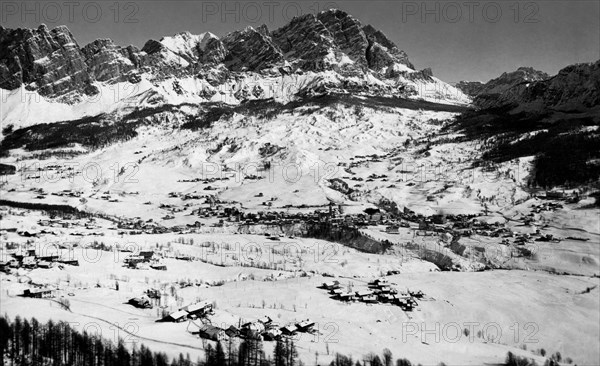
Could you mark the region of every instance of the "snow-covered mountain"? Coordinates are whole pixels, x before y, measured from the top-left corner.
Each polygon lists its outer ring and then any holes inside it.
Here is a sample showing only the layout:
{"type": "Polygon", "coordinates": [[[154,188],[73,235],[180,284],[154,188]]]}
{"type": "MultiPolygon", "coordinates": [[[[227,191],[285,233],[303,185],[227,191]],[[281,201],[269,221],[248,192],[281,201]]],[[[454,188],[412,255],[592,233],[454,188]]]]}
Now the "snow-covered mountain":
{"type": "MultiPolygon", "coordinates": [[[[463,114],[470,106],[470,97],[434,77],[430,69],[416,70],[406,54],[381,32],[341,11],[334,10],[298,17],[275,31],[264,26],[236,31],[220,38],[210,32],[194,35],[187,32],[147,42],[141,50],[131,46],[121,47],[108,40],[97,40],[81,48],[67,28],[24,30],[0,29],[0,45],[7,50],[0,58],[3,127],[0,151],[8,164],[56,156],[75,157],[82,165],[92,162],[121,160],[136,161],[142,174],[157,174],[164,190],[171,186],[173,177],[190,178],[202,173],[203,164],[214,163],[236,172],[242,164],[255,164],[259,167],[291,164],[309,171],[314,167],[335,166],[337,174],[322,181],[321,176],[297,183],[298,191],[308,193],[316,206],[332,201],[344,203],[377,204],[385,200],[430,214],[440,210],[459,212],[478,212],[492,200],[514,203],[525,195],[523,187],[542,176],[529,176],[533,156],[564,139],[560,128],[540,145],[542,127],[532,123],[517,127],[510,115],[463,114]],[[497,183],[465,181],[462,175],[479,176],[483,168],[497,171],[497,183]],[[526,148],[505,153],[507,144],[525,144],[526,148]],[[511,163],[521,170],[518,178],[509,171],[511,163]],[[340,192],[332,178],[345,182],[340,192]]],[[[598,63],[568,67],[552,78],[527,67],[507,73],[481,87],[475,99],[487,98],[490,106],[502,107],[503,113],[549,109],[574,104],[589,109],[598,104],[598,63]]],[[[596,159],[584,146],[597,140],[597,119],[587,116],[573,128],[584,128],[589,139],[576,154],[581,163],[596,159]]],[[[286,179],[275,182],[283,206],[306,201],[306,196],[291,193],[286,179]]],[[[223,197],[240,202],[253,193],[246,185],[224,187],[223,197]]],[[[565,183],[563,175],[543,182],[558,184],[565,183]]],[[[159,194],[146,186],[140,197],[159,194]]],[[[585,175],[578,182],[587,182],[594,177],[585,175]]],[[[123,189],[105,184],[102,189],[123,189]]],[[[93,187],[85,181],[82,191],[93,187]]],[[[256,191],[265,187],[255,183],[256,191]]]]}
{"type": "MultiPolygon", "coordinates": [[[[209,32],[196,35],[185,32],[157,40],[148,40],[141,50],[133,46],[121,47],[106,39],[99,39],[81,48],[68,28],[61,26],[50,30],[43,24],[37,29],[0,29],[0,45],[4,51],[0,57],[0,86],[5,102],[17,93],[21,103],[24,95],[39,95],[47,101],[71,104],[74,108],[88,100],[102,100],[107,90],[126,89],[130,92],[111,96],[114,103],[133,98],[144,99],[147,94],[154,94],[168,103],[216,101],[235,104],[246,100],[272,98],[284,101],[292,100],[298,95],[321,93],[334,89],[344,92],[422,99],[451,104],[468,104],[471,100],[457,89],[433,77],[431,70],[416,70],[405,54],[381,32],[369,25],[364,25],[347,13],[337,10],[328,10],[315,15],[310,14],[295,18],[288,24],[271,32],[266,26],[235,31],[220,38],[209,32]]],[[[9,109],[3,111],[2,120],[10,119],[16,114],[9,109]]],[[[25,125],[37,122],[26,121],[25,125]]],[[[81,116],[73,113],[72,118],[81,116]]]]}

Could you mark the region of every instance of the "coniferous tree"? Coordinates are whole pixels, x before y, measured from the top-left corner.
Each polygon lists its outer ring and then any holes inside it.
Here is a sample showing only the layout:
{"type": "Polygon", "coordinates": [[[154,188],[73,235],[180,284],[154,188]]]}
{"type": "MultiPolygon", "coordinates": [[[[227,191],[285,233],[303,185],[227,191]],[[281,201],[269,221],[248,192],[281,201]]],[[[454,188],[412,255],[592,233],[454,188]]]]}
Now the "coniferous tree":
{"type": "Polygon", "coordinates": [[[392,366],[392,362],[393,358],[392,353],[388,348],[385,348],[383,351],[383,358],[384,366],[392,366]]]}
{"type": "Polygon", "coordinates": [[[226,366],[227,364],[226,358],[221,342],[218,342],[214,353],[214,358],[215,366],[226,366]]]}
{"type": "Polygon", "coordinates": [[[274,366],[285,366],[286,360],[285,349],[285,345],[283,341],[278,339],[274,348],[273,358],[274,366]]]}
{"type": "Polygon", "coordinates": [[[12,331],[8,320],[3,317],[0,320],[0,357],[3,361],[6,353],[8,355],[9,347],[9,342],[12,337],[12,331]]]}

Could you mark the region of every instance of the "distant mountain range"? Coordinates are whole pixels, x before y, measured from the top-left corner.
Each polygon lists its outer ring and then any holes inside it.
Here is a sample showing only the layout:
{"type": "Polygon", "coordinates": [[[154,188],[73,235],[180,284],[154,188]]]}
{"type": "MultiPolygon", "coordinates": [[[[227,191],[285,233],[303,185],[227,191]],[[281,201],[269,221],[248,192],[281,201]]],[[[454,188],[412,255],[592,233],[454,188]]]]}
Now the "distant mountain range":
{"type": "Polygon", "coordinates": [[[567,112],[584,111],[600,105],[600,61],[594,63],[570,65],[564,68],[555,76],[550,76],[544,72],[535,70],[529,67],[521,67],[514,72],[504,73],[500,76],[484,84],[479,82],[460,82],[456,86],[474,99],[474,105],[482,109],[512,106],[519,111],[541,112],[550,110],[567,112]]]}
{"type": "MultiPolygon", "coordinates": [[[[99,39],[81,48],[67,27],[60,26],[50,30],[44,24],[36,29],[8,29],[0,27],[0,89],[13,90],[22,86],[28,91],[36,91],[42,96],[70,103],[80,102],[82,95],[94,95],[100,92],[101,83],[110,84],[125,82],[135,84],[145,79],[156,84],[168,79],[194,78],[203,85],[187,91],[208,102],[222,89],[228,89],[228,82],[246,77],[263,79],[308,73],[321,75],[326,81],[310,86],[317,90],[325,88],[338,88],[342,91],[406,97],[417,96],[464,104],[470,99],[453,87],[434,78],[430,69],[416,70],[406,54],[381,32],[370,25],[365,25],[350,15],[340,10],[328,10],[315,15],[309,14],[295,18],[282,27],[271,31],[264,25],[257,28],[250,27],[230,33],[221,38],[209,32],[196,35],[186,32],[146,42],[141,50],[133,46],[121,47],[106,39],[99,39]]],[[[273,96],[259,88],[250,88],[242,91],[237,90],[236,102],[248,99],[259,99],[273,96]]],[[[293,92],[312,92],[299,85],[293,92]]]]}

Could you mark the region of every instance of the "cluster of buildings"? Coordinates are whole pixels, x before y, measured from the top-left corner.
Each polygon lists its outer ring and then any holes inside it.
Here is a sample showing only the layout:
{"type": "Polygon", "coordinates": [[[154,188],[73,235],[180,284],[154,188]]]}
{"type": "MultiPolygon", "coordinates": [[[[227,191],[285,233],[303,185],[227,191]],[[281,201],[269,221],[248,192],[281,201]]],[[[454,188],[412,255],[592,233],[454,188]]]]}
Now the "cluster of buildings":
{"type": "MultiPolygon", "coordinates": [[[[272,320],[268,315],[256,320],[238,324],[238,326],[231,325],[227,328],[223,328],[212,324],[207,316],[214,314],[213,306],[210,301],[206,300],[194,304],[189,305],[167,315],[158,321],[161,322],[181,322],[200,319],[199,329],[198,333],[200,337],[216,341],[224,341],[228,339],[236,337],[250,339],[259,339],[267,341],[275,341],[286,336],[293,336],[299,333],[310,333],[314,332],[315,323],[308,319],[282,326],[272,320]]],[[[139,298],[129,300],[129,302],[138,307],[145,307],[150,306],[150,299],[139,298]]]]}
{"type": "Polygon", "coordinates": [[[379,303],[386,303],[399,306],[406,311],[412,311],[418,304],[416,300],[424,296],[421,291],[415,292],[401,293],[390,285],[387,279],[383,278],[379,278],[369,283],[368,288],[363,290],[356,291],[344,290],[339,281],[326,282],[321,285],[321,288],[328,290],[334,299],[346,302],[355,302],[355,301],[374,304],[379,303]]]}
{"type": "Polygon", "coordinates": [[[213,304],[206,300],[197,303],[186,306],[181,308],[174,312],[167,315],[158,321],[161,322],[181,322],[185,321],[189,319],[194,320],[205,316],[213,312],[213,304]]]}
{"type": "Polygon", "coordinates": [[[162,258],[160,254],[150,250],[145,251],[141,251],[136,255],[131,255],[125,258],[124,261],[125,265],[129,268],[136,269],[147,269],[151,268],[157,270],[167,270],[167,266],[160,262],[162,258]]]}
{"type": "Polygon", "coordinates": [[[73,265],[78,266],[79,264],[78,260],[70,258],[65,258],[58,252],[54,252],[42,253],[33,248],[22,250],[24,249],[18,248],[20,249],[8,251],[0,260],[0,271],[7,273],[9,273],[20,268],[29,269],[42,268],[46,269],[51,268],[57,265],[73,265]]]}
{"type": "Polygon", "coordinates": [[[272,321],[271,317],[265,316],[255,321],[247,322],[238,327],[232,325],[225,329],[220,328],[210,324],[204,324],[200,327],[199,336],[216,341],[222,341],[231,338],[237,337],[249,339],[259,339],[267,341],[276,341],[284,337],[291,337],[299,333],[310,333],[314,332],[315,323],[309,319],[304,320],[286,325],[282,327],[278,324],[272,321]]]}

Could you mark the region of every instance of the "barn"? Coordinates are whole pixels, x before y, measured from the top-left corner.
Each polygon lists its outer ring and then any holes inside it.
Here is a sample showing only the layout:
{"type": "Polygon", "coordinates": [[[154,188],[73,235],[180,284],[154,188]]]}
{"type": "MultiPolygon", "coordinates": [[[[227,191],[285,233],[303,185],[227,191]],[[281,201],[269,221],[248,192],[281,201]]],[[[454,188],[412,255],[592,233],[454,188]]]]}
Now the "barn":
{"type": "Polygon", "coordinates": [[[201,327],[199,331],[200,337],[212,340],[217,342],[226,341],[228,337],[224,329],[222,329],[209,324],[206,324],[201,327]]]}
{"type": "Polygon", "coordinates": [[[161,321],[166,322],[184,322],[188,314],[188,312],[184,310],[179,310],[164,317],[161,321]]]}
{"type": "Polygon", "coordinates": [[[315,324],[315,323],[307,319],[296,324],[298,331],[303,332],[310,332],[313,328],[315,324]]]}
{"type": "Polygon", "coordinates": [[[212,304],[208,300],[204,300],[195,304],[189,305],[183,308],[182,310],[184,310],[188,312],[190,317],[193,316],[200,317],[205,315],[211,312],[212,310],[212,304]]]}

